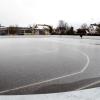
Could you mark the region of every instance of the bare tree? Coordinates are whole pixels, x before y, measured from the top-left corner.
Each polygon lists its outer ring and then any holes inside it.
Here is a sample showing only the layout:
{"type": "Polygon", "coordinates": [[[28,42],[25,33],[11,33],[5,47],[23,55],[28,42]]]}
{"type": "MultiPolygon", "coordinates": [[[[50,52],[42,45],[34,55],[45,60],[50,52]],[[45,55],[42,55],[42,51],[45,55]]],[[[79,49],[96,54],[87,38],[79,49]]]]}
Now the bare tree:
{"type": "Polygon", "coordinates": [[[63,35],[67,34],[67,32],[70,28],[69,29],[68,23],[64,22],[66,21],[60,20],[57,28],[57,31],[59,35],[63,35]]]}
{"type": "Polygon", "coordinates": [[[9,34],[13,35],[16,35],[18,31],[18,27],[13,25],[8,27],[9,33],[9,34]]]}
{"type": "Polygon", "coordinates": [[[88,29],[88,25],[85,23],[83,24],[82,24],[80,28],[83,29],[88,29]]]}
{"type": "Polygon", "coordinates": [[[96,33],[99,34],[100,34],[100,27],[97,26],[96,29],[96,33]]]}
{"type": "Polygon", "coordinates": [[[60,20],[58,26],[59,27],[65,27],[65,22],[62,20],[60,20]]]}
{"type": "Polygon", "coordinates": [[[94,31],[95,35],[98,34],[96,35],[100,35],[100,23],[97,24],[95,23],[90,25],[93,27],[94,25],[95,27],[94,31]]]}
{"type": "Polygon", "coordinates": [[[74,27],[72,26],[68,29],[67,34],[70,35],[74,35],[75,34],[74,27]]]}

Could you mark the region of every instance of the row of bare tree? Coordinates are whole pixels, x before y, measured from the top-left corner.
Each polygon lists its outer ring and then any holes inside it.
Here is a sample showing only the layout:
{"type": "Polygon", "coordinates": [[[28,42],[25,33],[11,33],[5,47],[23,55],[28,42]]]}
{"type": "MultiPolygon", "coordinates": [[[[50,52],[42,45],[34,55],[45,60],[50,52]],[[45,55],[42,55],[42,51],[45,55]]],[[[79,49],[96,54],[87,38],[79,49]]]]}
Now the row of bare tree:
{"type": "MultiPolygon", "coordinates": [[[[77,35],[81,34],[86,35],[100,35],[100,24],[90,24],[89,27],[86,23],[81,25],[80,28],[79,27],[76,31],[73,26],[69,26],[68,23],[64,22],[66,21],[60,20],[57,27],[55,28],[51,27],[53,26],[47,25],[48,26],[49,26],[50,31],[49,29],[51,35],[77,35]]],[[[23,28],[24,27],[13,26],[15,25],[7,27],[6,28],[5,33],[9,34],[7,35],[11,34],[12,35],[16,35],[16,34],[18,35],[22,35],[23,34],[24,36],[24,32],[31,33],[32,33],[33,27],[32,26],[23,28]]],[[[1,24],[0,26],[1,28],[1,24]]]]}
{"type": "Polygon", "coordinates": [[[88,35],[100,35],[100,24],[92,24],[88,25],[85,23],[80,26],[81,27],[75,30],[73,26],[69,26],[68,23],[64,22],[66,21],[60,20],[58,25],[56,29],[55,28],[55,33],[61,35],[81,35],[79,34],[88,35]]]}

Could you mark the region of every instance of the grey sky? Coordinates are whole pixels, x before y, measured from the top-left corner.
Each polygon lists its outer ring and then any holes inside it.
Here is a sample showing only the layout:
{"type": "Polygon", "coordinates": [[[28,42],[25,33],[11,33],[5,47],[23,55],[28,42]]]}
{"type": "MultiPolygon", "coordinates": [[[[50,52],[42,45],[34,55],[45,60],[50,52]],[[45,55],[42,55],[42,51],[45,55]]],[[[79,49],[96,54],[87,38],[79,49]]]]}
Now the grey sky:
{"type": "Polygon", "coordinates": [[[75,25],[76,23],[76,26],[82,23],[100,22],[100,16],[99,12],[100,6],[100,0],[0,0],[0,23],[3,25],[11,25],[16,24],[22,26],[22,25],[25,26],[36,23],[42,23],[54,25],[54,26],[57,25],[58,20],[64,20],[70,24],[75,25]]]}

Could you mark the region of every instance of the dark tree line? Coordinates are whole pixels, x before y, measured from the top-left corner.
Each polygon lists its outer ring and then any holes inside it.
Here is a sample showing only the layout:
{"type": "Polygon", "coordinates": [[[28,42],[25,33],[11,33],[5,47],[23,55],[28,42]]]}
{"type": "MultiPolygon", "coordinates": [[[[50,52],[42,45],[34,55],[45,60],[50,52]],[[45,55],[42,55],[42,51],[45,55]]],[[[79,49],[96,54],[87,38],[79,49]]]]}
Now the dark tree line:
{"type": "MultiPolygon", "coordinates": [[[[99,35],[100,37],[100,24],[93,24],[87,25],[86,23],[81,25],[80,28],[79,28],[75,30],[73,26],[69,26],[68,23],[64,22],[66,21],[60,20],[57,27],[55,28],[51,27],[53,26],[47,25],[45,26],[48,26],[49,30],[49,33],[52,35],[81,35],[79,34],[86,35],[99,35]]],[[[23,28],[25,27],[19,27],[16,25],[11,25],[13,26],[6,27],[6,29],[1,32],[2,34],[7,35],[7,34],[10,35],[24,35],[25,31],[27,33],[32,33],[33,29],[34,30],[32,26],[28,27],[23,28]]],[[[4,26],[0,25],[0,28],[4,26]]],[[[46,25],[44,24],[43,24],[44,26],[46,25]]]]}

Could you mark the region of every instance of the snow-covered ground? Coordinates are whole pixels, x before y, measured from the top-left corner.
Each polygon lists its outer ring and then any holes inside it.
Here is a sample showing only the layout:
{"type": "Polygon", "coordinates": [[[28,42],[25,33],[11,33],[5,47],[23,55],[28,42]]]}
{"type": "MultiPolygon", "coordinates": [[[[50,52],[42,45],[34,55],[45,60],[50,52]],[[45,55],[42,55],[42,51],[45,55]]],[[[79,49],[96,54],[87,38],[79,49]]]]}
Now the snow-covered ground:
{"type": "Polygon", "coordinates": [[[94,88],[92,89],[80,90],[80,91],[66,92],[60,93],[48,94],[34,95],[24,95],[10,96],[0,96],[0,100],[100,100],[100,88],[94,88]]]}

